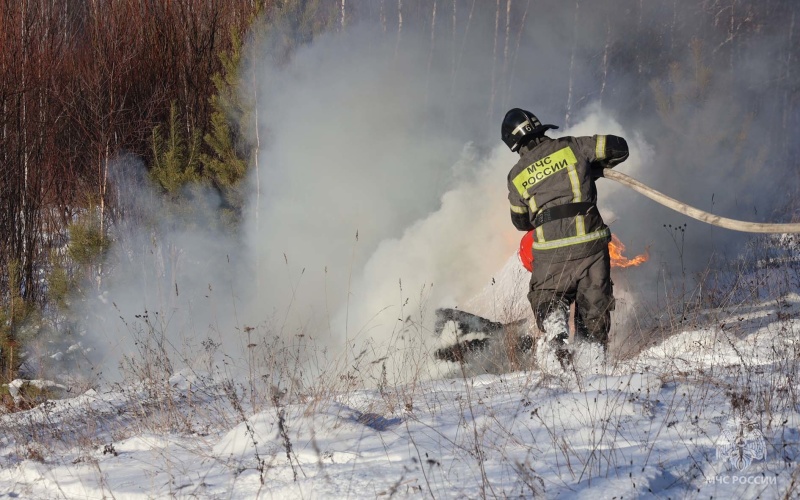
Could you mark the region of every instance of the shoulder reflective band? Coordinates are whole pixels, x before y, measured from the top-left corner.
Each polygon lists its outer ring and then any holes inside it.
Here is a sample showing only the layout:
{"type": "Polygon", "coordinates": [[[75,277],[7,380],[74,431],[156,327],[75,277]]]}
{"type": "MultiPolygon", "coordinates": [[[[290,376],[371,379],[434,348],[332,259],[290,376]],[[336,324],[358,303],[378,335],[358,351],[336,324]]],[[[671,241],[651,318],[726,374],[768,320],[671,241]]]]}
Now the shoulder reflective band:
{"type": "Polygon", "coordinates": [[[606,135],[596,135],[596,148],[595,155],[597,160],[605,159],[606,155],[606,135]]]}
{"type": "Polygon", "coordinates": [[[524,169],[514,178],[512,182],[521,196],[526,197],[527,189],[544,179],[568,167],[568,166],[577,164],[577,160],[571,148],[568,146],[535,162],[524,169]]]}

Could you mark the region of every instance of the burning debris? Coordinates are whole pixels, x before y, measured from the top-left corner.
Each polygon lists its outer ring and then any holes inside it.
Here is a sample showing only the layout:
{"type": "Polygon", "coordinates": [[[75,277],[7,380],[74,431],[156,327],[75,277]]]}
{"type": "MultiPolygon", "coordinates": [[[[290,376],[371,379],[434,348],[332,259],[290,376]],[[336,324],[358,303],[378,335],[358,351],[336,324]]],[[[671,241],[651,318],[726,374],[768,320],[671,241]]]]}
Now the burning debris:
{"type": "Polygon", "coordinates": [[[523,319],[506,324],[495,322],[467,312],[451,308],[441,308],[436,310],[436,321],[434,329],[435,335],[441,337],[445,335],[452,337],[453,343],[446,347],[438,349],[434,354],[437,359],[454,362],[463,362],[468,353],[486,349],[491,338],[499,334],[516,334],[517,338],[514,343],[515,350],[522,352],[528,351],[532,346],[532,340],[530,336],[520,332],[527,332],[527,319],[523,319]]]}

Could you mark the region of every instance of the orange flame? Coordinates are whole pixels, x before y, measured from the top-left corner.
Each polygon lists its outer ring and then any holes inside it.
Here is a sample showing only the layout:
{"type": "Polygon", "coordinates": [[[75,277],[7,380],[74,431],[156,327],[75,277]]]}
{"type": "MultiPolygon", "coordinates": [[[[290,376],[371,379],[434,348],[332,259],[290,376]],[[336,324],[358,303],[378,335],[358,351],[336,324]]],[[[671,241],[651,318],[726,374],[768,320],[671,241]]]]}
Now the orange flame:
{"type": "Polygon", "coordinates": [[[625,251],[625,245],[612,233],[612,239],[609,243],[609,251],[611,259],[611,267],[620,267],[624,268],[634,266],[638,266],[645,262],[649,259],[649,253],[646,248],[644,253],[636,256],[630,260],[622,255],[625,251]]]}

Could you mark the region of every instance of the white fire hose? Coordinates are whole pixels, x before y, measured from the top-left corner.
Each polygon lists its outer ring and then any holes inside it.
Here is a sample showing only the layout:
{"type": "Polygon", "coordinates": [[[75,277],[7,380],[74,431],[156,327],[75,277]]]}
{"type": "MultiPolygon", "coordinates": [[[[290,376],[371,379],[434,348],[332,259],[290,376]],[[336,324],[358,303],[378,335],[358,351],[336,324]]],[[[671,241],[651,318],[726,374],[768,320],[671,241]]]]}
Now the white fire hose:
{"type": "Polygon", "coordinates": [[[604,168],[603,177],[616,181],[634,190],[664,206],[698,220],[706,223],[731,230],[754,233],[800,233],[800,223],[758,223],[735,220],[708,213],[667,196],[618,171],[604,168]]]}

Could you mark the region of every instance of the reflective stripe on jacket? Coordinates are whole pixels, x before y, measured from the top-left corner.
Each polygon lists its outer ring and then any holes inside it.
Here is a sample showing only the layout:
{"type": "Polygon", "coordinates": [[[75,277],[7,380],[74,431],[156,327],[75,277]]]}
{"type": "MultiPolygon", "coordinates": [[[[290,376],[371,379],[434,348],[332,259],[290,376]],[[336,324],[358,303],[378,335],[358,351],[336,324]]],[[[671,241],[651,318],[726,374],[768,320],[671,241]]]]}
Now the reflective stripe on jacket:
{"type": "Polygon", "coordinates": [[[582,202],[597,203],[595,180],[600,174],[599,169],[611,167],[625,160],[628,155],[627,143],[621,137],[600,135],[589,137],[566,137],[555,139],[544,137],[540,140],[532,142],[522,148],[520,160],[510,171],[508,177],[508,187],[512,221],[519,230],[535,229],[536,236],[533,248],[537,259],[556,261],[581,258],[594,253],[610,240],[610,231],[595,208],[587,214],[548,221],[537,227],[532,226],[534,219],[541,210],[565,204],[582,202]]]}

